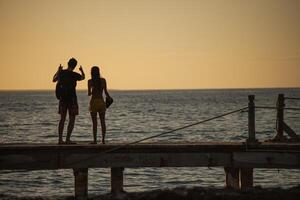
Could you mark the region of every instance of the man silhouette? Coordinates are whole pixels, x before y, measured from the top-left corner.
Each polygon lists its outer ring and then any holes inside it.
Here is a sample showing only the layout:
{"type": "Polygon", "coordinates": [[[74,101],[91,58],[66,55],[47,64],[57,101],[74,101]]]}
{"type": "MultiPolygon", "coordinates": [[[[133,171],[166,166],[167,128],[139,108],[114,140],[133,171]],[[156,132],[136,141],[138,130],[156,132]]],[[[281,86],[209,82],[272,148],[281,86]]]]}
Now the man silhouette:
{"type": "Polygon", "coordinates": [[[58,140],[58,144],[62,144],[64,143],[63,139],[63,135],[64,125],[67,113],[69,113],[69,121],[67,129],[67,134],[65,143],[70,144],[74,143],[70,139],[74,127],[75,119],[76,115],[78,115],[78,105],[77,100],[76,89],[77,81],[85,80],[85,75],[81,65],[79,69],[81,74],[73,72],[77,64],[77,60],[75,58],[71,58],[68,63],[68,68],[65,70],[62,69],[64,68],[60,65],[56,73],[53,78],[53,82],[57,82],[56,91],[56,95],[59,100],[59,113],[61,117],[59,122],[58,129],[59,136],[58,140]]]}

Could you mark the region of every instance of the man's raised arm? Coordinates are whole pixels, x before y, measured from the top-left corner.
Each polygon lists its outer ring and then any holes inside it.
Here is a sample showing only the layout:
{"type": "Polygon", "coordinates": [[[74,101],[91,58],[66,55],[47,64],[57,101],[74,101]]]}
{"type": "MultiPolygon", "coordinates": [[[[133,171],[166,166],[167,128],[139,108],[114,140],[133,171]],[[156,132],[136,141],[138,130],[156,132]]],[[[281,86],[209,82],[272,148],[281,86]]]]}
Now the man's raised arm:
{"type": "Polygon", "coordinates": [[[61,64],[60,65],[57,71],[53,77],[53,82],[59,81],[58,80],[59,74],[62,69],[63,68],[61,64]]]}
{"type": "Polygon", "coordinates": [[[80,66],[79,70],[80,70],[82,78],[80,79],[83,80],[85,79],[85,76],[82,66],[80,66]]]}

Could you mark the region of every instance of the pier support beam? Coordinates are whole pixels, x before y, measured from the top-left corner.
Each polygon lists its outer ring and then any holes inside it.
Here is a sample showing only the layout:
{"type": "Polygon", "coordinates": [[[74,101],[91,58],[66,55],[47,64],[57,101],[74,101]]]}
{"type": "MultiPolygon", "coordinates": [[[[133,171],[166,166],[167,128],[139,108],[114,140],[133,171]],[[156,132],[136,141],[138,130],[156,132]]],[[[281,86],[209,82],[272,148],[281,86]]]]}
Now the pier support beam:
{"type": "Polygon", "coordinates": [[[237,168],[225,167],[224,170],[225,170],[226,180],[226,186],[227,188],[240,189],[244,189],[253,187],[253,168],[237,168]]]}
{"type": "Polygon", "coordinates": [[[76,168],[72,170],[74,171],[73,172],[75,177],[75,199],[78,200],[87,200],[88,196],[88,168],[76,168]]]}
{"type": "Polygon", "coordinates": [[[245,189],[254,187],[253,186],[253,168],[241,168],[240,171],[240,189],[245,189]]]}
{"type": "Polygon", "coordinates": [[[122,167],[114,167],[116,168],[111,168],[111,193],[119,193],[124,191],[123,188],[123,174],[124,168],[122,167]]]}
{"type": "Polygon", "coordinates": [[[239,169],[237,168],[225,167],[224,170],[225,170],[226,182],[226,188],[240,189],[239,188],[239,169]]]}

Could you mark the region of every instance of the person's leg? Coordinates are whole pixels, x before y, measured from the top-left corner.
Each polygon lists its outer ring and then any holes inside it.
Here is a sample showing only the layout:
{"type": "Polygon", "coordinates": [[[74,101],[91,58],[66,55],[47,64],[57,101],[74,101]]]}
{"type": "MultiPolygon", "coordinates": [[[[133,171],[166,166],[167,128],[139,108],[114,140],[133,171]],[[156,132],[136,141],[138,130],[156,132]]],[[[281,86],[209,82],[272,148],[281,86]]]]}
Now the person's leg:
{"type": "Polygon", "coordinates": [[[70,112],[69,115],[69,120],[67,134],[66,139],[66,143],[70,143],[71,142],[70,138],[74,127],[75,119],[76,115],[70,115],[70,112]]]}
{"type": "Polygon", "coordinates": [[[73,99],[71,103],[70,102],[67,104],[67,108],[69,113],[69,120],[67,134],[66,139],[66,143],[72,143],[70,139],[74,126],[75,122],[76,115],[78,115],[78,108],[77,99],[75,99],[77,98],[73,99]]]}
{"type": "Polygon", "coordinates": [[[100,122],[101,122],[102,136],[102,143],[105,144],[105,139],[106,129],[105,116],[105,112],[99,112],[100,122]]]}
{"type": "Polygon", "coordinates": [[[92,120],[93,126],[93,136],[94,142],[92,143],[96,144],[97,142],[97,113],[95,112],[90,112],[92,120]]]}
{"type": "Polygon", "coordinates": [[[63,142],[63,135],[64,125],[66,117],[67,111],[66,107],[61,103],[60,102],[59,109],[60,119],[58,127],[58,132],[59,136],[58,140],[58,144],[62,144],[63,142]]]}
{"type": "Polygon", "coordinates": [[[58,130],[59,136],[58,143],[61,144],[63,143],[63,137],[62,137],[63,135],[64,125],[66,117],[66,112],[65,112],[61,114],[61,117],[59,123],[58,130]]]}

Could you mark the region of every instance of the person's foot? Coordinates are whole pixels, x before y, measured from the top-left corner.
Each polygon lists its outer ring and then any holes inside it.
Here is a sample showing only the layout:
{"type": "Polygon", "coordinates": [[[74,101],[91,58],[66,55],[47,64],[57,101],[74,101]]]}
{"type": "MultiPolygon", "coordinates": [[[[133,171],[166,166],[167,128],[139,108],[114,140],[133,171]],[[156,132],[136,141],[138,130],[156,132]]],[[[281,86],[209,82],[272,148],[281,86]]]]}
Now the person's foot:
{"type": "Polygon", "coordinates": [[[105,142],[102,138],[102,144],[105,144],[105,142]]]}
{"type": "Polygon", "coordinates": [[[90,142],[90,144],[97,144],[97,141],[92,141],[94,142],[90,142]]]}
{"type": "Polygon", "coordinates": [[[75,144],[77,143],[70,140],[68,140],[64,143],[67,144],[75,144]]]}

